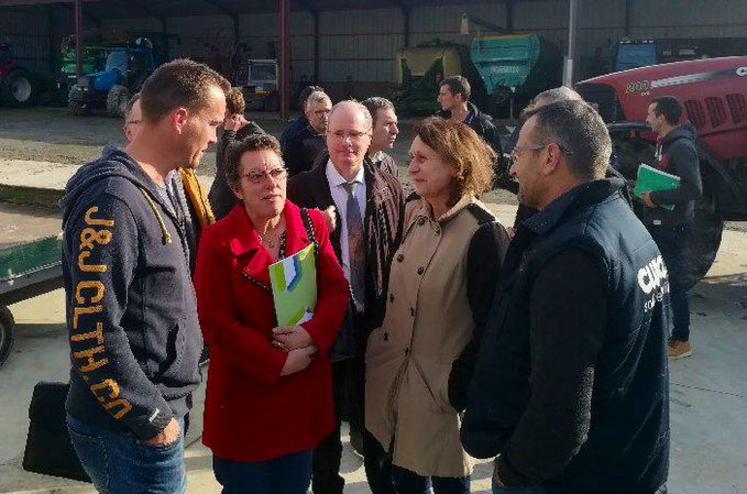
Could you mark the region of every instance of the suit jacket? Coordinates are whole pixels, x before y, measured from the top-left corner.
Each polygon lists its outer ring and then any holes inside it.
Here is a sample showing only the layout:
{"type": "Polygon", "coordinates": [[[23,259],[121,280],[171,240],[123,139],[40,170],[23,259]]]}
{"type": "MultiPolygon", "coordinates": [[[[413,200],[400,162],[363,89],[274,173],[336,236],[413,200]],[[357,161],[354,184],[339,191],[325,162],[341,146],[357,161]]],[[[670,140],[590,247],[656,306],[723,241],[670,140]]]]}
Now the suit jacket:
{"type": "MultiPolygon", "coordinates": [[[[389,271],[394,253],[398,247],[402,236],[404,212],[404,193],[398,180],[390,174],[382,172],[366,158],[364,165],[364,179],[366,186],[366,209],[364,221],[364,239],[366,246],[366,309],[360,324],[366,335],[383,320],[388,285],[389,271]]],[[[326,164],[330,158],[326,149],[318,157],[312,169],[289,179],[287,190],[288,199],[302,207],[324,209],[334,204],[326,174],[326,164]]],[[[330,233],[330,239],[336,254],[341,258],[340,235],[340,227],[330,233]]],[[[340,212],[336,211],[337,225],[341,224],[340,212]]]]}

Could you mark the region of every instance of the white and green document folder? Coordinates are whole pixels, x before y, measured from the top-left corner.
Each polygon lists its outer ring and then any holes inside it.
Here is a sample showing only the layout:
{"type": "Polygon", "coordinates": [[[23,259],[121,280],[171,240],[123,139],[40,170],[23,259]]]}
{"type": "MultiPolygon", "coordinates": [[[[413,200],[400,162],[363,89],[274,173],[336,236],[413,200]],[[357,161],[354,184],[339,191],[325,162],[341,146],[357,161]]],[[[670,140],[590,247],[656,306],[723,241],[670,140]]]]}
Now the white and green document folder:
{"type": "Polygon", "coordinates": [[[317,281],[315,247],[313,243],[298,252],[269,266],[270,278],[278,326],[294,326],[310,320],[313,316],[317,300],[317,281]]]}
{"type": "MultiPolygon", "coordinates": [[[[641,164],[638,169],[636,185],[634,192],[635,196],[641,198],[644,192],[651,192],[672,190],[677,189],[680,185],[680,177],[670,174],[658,169],[645,164],[641,164]]],[[[661,205],[659,206],[669,210],[674,210],[674,205],[661,205]]]]}

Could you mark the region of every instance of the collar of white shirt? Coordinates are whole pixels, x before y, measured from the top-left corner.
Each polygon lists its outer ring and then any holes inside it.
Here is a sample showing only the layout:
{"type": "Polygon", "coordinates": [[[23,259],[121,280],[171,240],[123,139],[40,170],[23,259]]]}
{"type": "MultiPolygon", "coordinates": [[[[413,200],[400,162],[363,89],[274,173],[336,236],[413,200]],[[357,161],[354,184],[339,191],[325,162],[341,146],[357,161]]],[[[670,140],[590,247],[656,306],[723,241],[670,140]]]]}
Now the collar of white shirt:
{"type": "MultiPolygon", "coordinates": [[[[335,188],[340,186],[348,182],[338,171],[329,159],[326,168],[326,175],[331,188],[335,188]]],[[[363,184],[364,182],[364,169],[362,166],[359,171],[353,179],[352,181],[356,183],[363,184]]]]}

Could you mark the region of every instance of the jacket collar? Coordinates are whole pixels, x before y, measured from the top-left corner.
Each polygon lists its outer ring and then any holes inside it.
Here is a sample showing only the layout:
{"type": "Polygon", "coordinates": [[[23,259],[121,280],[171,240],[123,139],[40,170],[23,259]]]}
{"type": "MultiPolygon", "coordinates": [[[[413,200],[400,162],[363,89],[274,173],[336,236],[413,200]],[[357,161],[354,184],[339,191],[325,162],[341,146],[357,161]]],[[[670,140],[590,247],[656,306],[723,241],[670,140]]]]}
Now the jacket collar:
{"type": "MultiPolygon", "coordinates": [[[[268,266],[277,262],[262,245],[250,218],[241,204],[234,208],[226,219],[230,222],[230,230],[233,234],[228,240],[231,253],[238,258],[248,257],[242,269],[243,273],[264,288],[269,290],[270,283],[268,266]]],[[[310,241],[299,208],[287,199],[283,211],[286,228],[286,255],[292,255],[308,245],[310,241]]]]}
{"type": "Polygon", "coordinates": [[[424,199],[420,197],[420,203],[419,210],[414,218],[424,217],[436,229],[440,223],[442,225],[447,223],[458,215],[463,210],[471,204],[475,202],[476,198],[471,194],[465,194],[458,202],[447,211],[439,217],[435,218],[431,205],[424,199]]]}
{"type": "MultiPolygon", "coordinates": [[[[474,119],[479,117],[481,114],[480,110],[476,106],[476,105],[470,101],[467,101],[468,114],[464,121],[465,124],[469,125],[474,119]]],[[[438,110],[435,115],[442,118],[447,119],[451,118],[451,111],[447,110],[438,110]]]]}
{"type": "MultiPolygon", "coordinates": [[[[319,186],[314,188],[312,192],[316,204],[334,204],[330,190],[330,185],[326,173],[326,166],[330,158],[328,149],[324,149],[317,157],[310,172],[319,186]]],[[[365,156],[363,165],[364,179],[366,187],[366,203],[368,204],[373,198],[386,199],[387,188],[386,183],[376,179],[381,172],[380,172],[369,157],[365,156]]]]}
{"type": "Polygon", "coordinates": [[[616,178],[608,178],[587,182],[577,186],[555,200],[546,207],[521,224],[535,233],[540,235],[548,232],[554,228],[565,216],[571,212],[589,205],[599,203],[618,192],[626,185],[624,179],[616,178]]]}

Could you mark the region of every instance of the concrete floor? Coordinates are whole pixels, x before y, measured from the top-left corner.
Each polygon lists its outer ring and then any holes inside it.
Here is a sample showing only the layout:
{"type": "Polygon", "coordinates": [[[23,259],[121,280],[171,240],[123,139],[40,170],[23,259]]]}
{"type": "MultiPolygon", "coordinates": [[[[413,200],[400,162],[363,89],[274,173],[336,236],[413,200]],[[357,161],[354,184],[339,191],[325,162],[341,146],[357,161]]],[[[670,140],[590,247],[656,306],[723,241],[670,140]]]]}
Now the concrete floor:
{"type": "MultiPolygon", "coordinates": [[[[708,277],[692,290],[693,339],[696,349],[693,357],[671,363],[671,416],[672,438],[670,492],[681,494],[747,494],[747,376],[747,233],[725,230],[723,244],[717,260],[708,277]]],[[[7,364],[0,371],[0,493],[93,493],[90,485],[24,472],[20,467],[28,424],[27,411],[34,383],[41,381],[61,381],[67,378],[68,363],[63,291],[57,291],[11,306],[17,325],[16,345],[7,364]]],[[[202,389],[200,389],[186,453],[189,493],[218,493],[220,488],[212,476],[210,452],[200,444],[202,389]]],[[[360,458],[351,451],[345,434],[345,447],[342,470],[347,482],[346,493],[369,493],[360,458]]],[[[489,493],[490,464],[478,465],[473,478],[473,492],[489,493]]],[[[510,224],[515,206],[490,204],[502,220],[510,224]]],[[[29,222],[54,222],[54,214],[45,219],[42,213],[37,212],[23,220],[29,222]]]]}

